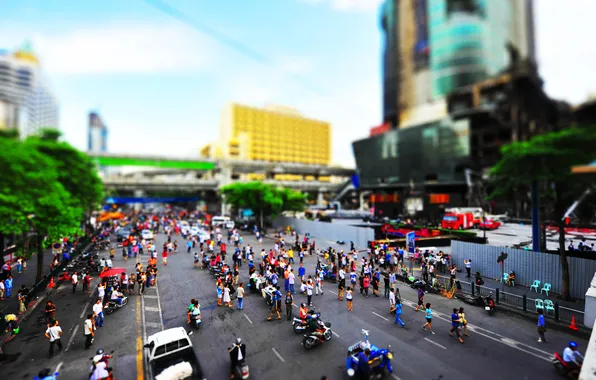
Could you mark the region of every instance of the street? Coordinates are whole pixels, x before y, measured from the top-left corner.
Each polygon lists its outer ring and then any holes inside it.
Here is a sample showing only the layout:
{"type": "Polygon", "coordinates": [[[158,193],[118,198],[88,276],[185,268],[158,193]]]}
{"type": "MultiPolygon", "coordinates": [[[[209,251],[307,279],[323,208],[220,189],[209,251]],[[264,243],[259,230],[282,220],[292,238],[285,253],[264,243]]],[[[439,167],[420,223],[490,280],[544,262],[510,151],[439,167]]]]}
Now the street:
{"type": "MultiPolygon", "coordinates": [[[[105,327],[98,329],[92,350],[84,351],[83,318],[91,310],[89,302],[95,299],[79,292],[72,296],[70,284],[63,284],[52,297],[58,308],[56,315],[64,331],[62,340],[65,350],[51,359],[47,358],[48,341],[43,336],[44,327],[40,309],[25,323],[19,336],[4,348],[10,359],[2,367],[2,377],[21,379],[32,378],[40,369],[60,367],[61,376],[69,380],[87,377],[91,357],[100,346],[107,352],[114,350],[114,359],[109,363],[114,366],[116,379],[141,379],[143,364],[140,349],[145,337],[163,329],[186,325],[186,309],[191,298],[199,299],[203,316],[202,328],[191,337],[208,379],[225,379],[229,377],[229,358],[227,350],[236,337],[241,337],[247,345],[247,361],[254,379],[273,379],[282,378],[319,379],[323,374],[334,380],[345,378],[345,359],[347,347],[364,338],[361,329],[370,330],[370,342],[382,348],[390,344],[394,352],[394,379],[530,379],[558,379],[550,361],[553,352],[562,351],[570,340],[576,340],[584,351],[588,342],[557,331],[548,331],[546,344],[537,343],[536,325],[528,320],[499,314],[489,317],[484,310],[431,294],[425,296],[425,302],[431,302],[434,312],[433,325],[436,335],[420,329],[425,321],[423,312],[414,313],[416,292],[403,284],[399,290],[405,306],[402,319],[407,325],[403,328],[394,325],[387,298],[379,297],[361,297],[358,291],[354,292],[354,312],[348,313],[345,302],[337,301],[337,286],[327,281],[324,286],[324,295],[313,296],[314,307],[322,313],[322,320],[331,322],[334,335],[330,341],[307,352],[300,344],[302,336],[294,333],[290,323],[284,320],[267,322],[269,310],[261,296],[247,293],[243,311],[218,306],[214,279],[208,271],[193,268],[192,254],[187,254],[181,237],[176,237],[180,245],[179,252],[170,255],[166,268],[158,259],[159,276],[156,288],[149,288],[143,297],[132,295],[126,307],[106,317],[105,327]],[[469,335],[463,345],[449,335],[451,308],[464,306],[469,324],[469,335]]],[[[251,244],[257,253],[262,248],[269,249],[273,242],[266,238],[261,247],[252,236],[243,235],[244,244],[251,244]]],[[[117,256],[113,267],[125,267],[131,272],[136,260],[132,259],[125,263],[117,256]]],[[[306,257],[307,275],[314,274],[316,257],[306,257]]],[[[248,268],[245,263],[241,269],[241,281],[248,282],[248,268]]],[[[166,237],[161,233],[157,238],[158,252],[166,237]]],[[[295,295],[295,305],[307,301],[305,296],[295,295]]],[[[147,260],[146,254],[140,260],[147,260]]]]}

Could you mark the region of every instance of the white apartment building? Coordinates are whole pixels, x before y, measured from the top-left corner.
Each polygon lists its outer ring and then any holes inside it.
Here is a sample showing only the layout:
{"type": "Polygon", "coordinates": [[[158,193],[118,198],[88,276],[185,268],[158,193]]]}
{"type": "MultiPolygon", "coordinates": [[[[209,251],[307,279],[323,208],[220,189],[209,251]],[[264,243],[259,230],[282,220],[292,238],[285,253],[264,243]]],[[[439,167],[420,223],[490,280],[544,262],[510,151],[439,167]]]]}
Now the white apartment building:
{"type": "Polygon", "coordinates": [[[19,130],[22,137],[35,133],[42,127],[58,128],[58,102],[49,87],[45,79],[38,59],[27,44],[15,51],[0,50],[0,128],[15,128],[19,130]]]}

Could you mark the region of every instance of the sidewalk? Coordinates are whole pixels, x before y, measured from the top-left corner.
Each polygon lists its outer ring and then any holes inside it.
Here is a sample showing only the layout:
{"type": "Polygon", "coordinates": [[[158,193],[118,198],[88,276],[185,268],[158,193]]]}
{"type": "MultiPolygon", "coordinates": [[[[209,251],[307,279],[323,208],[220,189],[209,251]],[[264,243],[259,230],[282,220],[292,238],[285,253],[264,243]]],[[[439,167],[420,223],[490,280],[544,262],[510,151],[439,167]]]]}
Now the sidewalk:
{"type": "MultiPolygon", "coordinates": [[[[22,285],[24,285],[30,289],[35,285],[35,281],[37,270],[37,256],[35,253],[31,259],[27,260],[27,270],[25,270],[21,273],[17,273],[16,266],[12,266],[13,285],[12,292],[12,296],[1,301],[0,302],[0,314],[16,313],[18,309],[18,305],[17,294],[22,285]]],[[[53,257],[51,248],[44,251],[44,275],[50,272],[50,267],[49,267],[53,257]]],[[[34,301],[30,299],[30,303],[34,301]]]]}

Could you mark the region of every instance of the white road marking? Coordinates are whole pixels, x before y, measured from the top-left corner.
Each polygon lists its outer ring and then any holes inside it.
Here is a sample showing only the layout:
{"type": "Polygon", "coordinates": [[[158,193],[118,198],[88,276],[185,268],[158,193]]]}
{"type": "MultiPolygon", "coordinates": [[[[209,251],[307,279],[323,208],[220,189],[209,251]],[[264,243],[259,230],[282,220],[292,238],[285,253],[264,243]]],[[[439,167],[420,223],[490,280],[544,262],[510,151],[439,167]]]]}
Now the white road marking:
{"type": "Polygon", "coordinates": [[[154,312],[160,312],[160,309],[157,307],[152,307],[146,306],[144,309],[144,310],[154,312]]]}
{"type": "Polygon", "coordinates": [[[89,303],[86,303],[82,312],[80,315],[80,318],[83,318],[85,315],[86,311],[89,306],[89,303]]]}
{"type": "Polygon", "coordinates": [[[337,295],[339,294],[331,290],[328,291],[333,294],[337,295]]]}
{"type": "MultiPolygon", "coordinates": [[[[475,334],[479,335],[508,346],[548,362],[551,362],[552,358],[552,354],[521,342],[510,339],[486,329],[473,325],[468,324],[468,329],[475,332],[475,334]]],[[[450,318],[443,317],[436,312],[432,314],[437,318],[447,322],[451,323],[450,318]]],[[[407,303],[402,300],[403,303],[415,309],[414,303],[408,301],[407,303]]]]}
{"type": "Polygon", "coordinates": [[[375,312],[372,312],[372,314],[376,315],[376,316],[385,320],[385,321],[389,321],[389,319],[385,318],[386,317],[380,315],[375,312]]]}
{"type": "Polygon", "coordinates": [[[159,298],[155,295],[144,295],[143,297],[150,299],[157,299],[159,298]]]}
{"type": "Polygon", "coordinates": [[[272,350],[274,353],[279,359],[282,363],[285,363],[285,359],[281,356],[275,348],[272,348],[272,350]]]}
{"type": "Polygon", "coordinates": [[[401,380],[396,374],[392,374],[392,377],[396,380],[401,380]]]}
{"type": "Polygon", "coordinates": [[[146,342],[147,340],[147,333],[146,328],[147,328],[146,324],[144,308],[144,297],[140,297],[141,305],[141,313],[143,329],[143,342],[146,342]]]}
{"type": "Polygon", "coordinates": [[[252,320],[245,314],[244,313],[244,317],[248,320],[249,323],[253,324],[252,320]]]}
{"type": "Polygon", "coordinates": [[[60,362],[57,366],[54,372],[57,373],[55,372],[59,372],[64,363],[62,362],[60,362]]]}
{"type": "Polygon", "coordinates": [[[65,349],[65,352],[69,350],[69,348],[73,342],[77,332],[78,332],[79,325],[77,324],[74,329],[72,334],[65,349]]]}
{"type": "Polygon", "coordinates": [[[161,324],[156,322],[146,322],[145,325],[146,327],[157,328],[161,328],[161,324]]]}
{"type": "Polygon", "coordinates": [[[161,304],[159,296],[159,290],[157,284],[157,282],[154,288],[155,288],[157,297],[159,314],[159,319],[161,326],[161,330],[164,330],[162,315],[163,315],[161,307],[161,304]]]}
{"type": "Polygon", "coordinates": [[[340,336],[334,331],[332,331],[332,334],[339,338],[340,336]]]}
{"type": "Polygon", "coordinates": [[[441,348],[446,350],[447,349],[446,347],[442,345],[437,343],[430,339],[425,337],[424,340],[429,342],[441,348]]]}

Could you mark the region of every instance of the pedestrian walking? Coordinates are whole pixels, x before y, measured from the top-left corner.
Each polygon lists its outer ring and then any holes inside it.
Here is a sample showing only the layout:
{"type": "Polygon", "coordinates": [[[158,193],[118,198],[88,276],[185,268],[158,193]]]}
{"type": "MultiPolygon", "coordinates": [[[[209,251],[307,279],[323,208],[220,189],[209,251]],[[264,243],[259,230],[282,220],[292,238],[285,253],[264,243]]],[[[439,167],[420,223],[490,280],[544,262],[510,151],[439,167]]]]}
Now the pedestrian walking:
{"type": "Polygon", "coordinates": [[[468,324],[465,314],[463,306],[462,308],[461,306],[458,312],[458,315],[461,323],[460,326],[462,330],[464,336],[469,336],[467,333],[467,322],[468,324]]]}
{"type": "Polygon", "coordinates": [[[78,284],[79,280],[79,278],[77,272],[74,272],[71,278],[72,284],[72,292],[73,294],[76,292],[76,288],[78,284]]]}
{"type": "Polygon", "coordinates": [[[544,314],[543,316],[543,311],[539,309],[537,312],[538,312],[537,330],[539,337],[538,342],[541,343],[546,343],[545,332],[546,332],[545,319],[544,314]]]}
{"type": "Polygon", "coordinates": [[[417,313],[419,310],[424,308],[424,295],[425,295],[424,291],[420,288],[419,287],[417,291],[418,299],[418,304],[415,310],[417,313]]]}
{"type": "Polygon", "coordinates": [[[394,288],[391,288],[389,296],[390,309],[389,310],[390,314],[395,313],[397,308],[396,305],[396,299],[397,301],[395,290],[394,288]]]}
{"type": "Polygon", "coordinates": [[[223,305],[231,308],[231,302],[230,289],[228,285],[229,284],[225,284],[223,290],[223,305]]]}
{"type": "Polygon", "coordinates": [[[346,298],[347,310],[351,312],[352,311],[353,303],[353,292],[351,287],[348,287],[346,293],[346,298]]]}
{"type": "Polygon", "coordinates": [[[472,260],[470,259],[466,260],[464,260],[464,264],[466,269],[467,274],[467,278],[470,278],[471,276],[472,260]]]}
{"type": "Polygon", "coordinates": [[[389,273],[385,273],[384,278],[384,298],[389,298],[390,296],[391,289],[390,286],[390,282],[389,273]]]}
{"type": "Polygon", "coordinates": [[[435,334],[433,330],[432,329],[432,314],[431,303],[427,303],[426,306],[425,310],[426,316],[426,322],[422,327],[423,330],[426,330],[428,328],[433,335],[435,334]]]}
{"type": "Polygon", "coordinates": [[[240,282],[238,288],[236,289],[237,293],[238,305],[238,310],[242,310],[243,308],[243,302],[245,291],[243,282],[240,282]]]}
{"type": "Polygon", "coordinates": [[[449,335],[453,338],[453,333],[455,332],[458,339],[460,343],[464,343],[463,339],[461,335],[460,327],[461,321],[458,314],[458,310],[457,308],[453,308],[451,318],[451,327],[449,335]]]}
{"type": "Polygon", "coordinates": [[[25,313],[26,309],[26,304],[25,306],[26,301],[26,297],[25,296],[21,290],[19,290],[18,295],[18,303],[19,305],[18,310],[18,314],[21,315],[25,313]]]}
{"type": "Polygon", "coordinates": [[[104,319],[103,309],[102,300],[98,298],[95,303],[93,307],[93,311],[95,320],[95,326],[99,327],[103,327],[104,319]]]}
{"type": "Polygon", "coordinates": [[[286,317],[287,321],[291,321],[292,320],[292,316],[293,310],[292,311],[293,303],[293,297],[290,290],[286,294],[285,300],[286,310],[286,317]]]}
{"type": "Polygon", "coordinates": [[[403,313],[402,308],[402,304],[400,300],[398,299],[396,299],[395,304],[395,315],[396,313],[395,322],[393,322],[397,325],[398,324],[400,324],[403,329],[405,327],[405,323],[401,320],[401,314],[403,313]]]}
{"type": "Polygon", "coordinates": [[[18,273],[22,273],[23,264],[23,260],[20,256],[17,260],[17,271],[18,273]]]}
{"type": "Polygon", "coordinates": [[[87,315],[87,319],[84,322],[85,347],[85,349],[89,349],[91,346],[93,342],[94,338],[94,330],[93,315],[92,313],[87,315]]]}
{"type": "Polygon", "coordinates": [[[103,283],[99,283],[97,287],[98,297],[102,304],[105,296],[105,289],[106,289],[104,284],[103,283]]]}
{"type": "Polygon", "coordinates": [[[54,320],[52,326],[49,325],[45,333],[45,337],[49,339],[50,344],[49,351],[49,357],[51,358],[54,353],[54,346],[57,345],[60,352],[62,349],[62,344],[60,339],[62,334],[62,330],[57,320],[54,320]]]}
{"type": "Polygon", "coordinates": [[[308,303],[309,306],[312,306],[313,285],[312,279],[309,275],[309,278],[306,284],[307,303],[308,303]]]}

